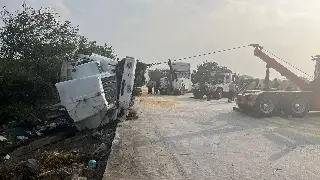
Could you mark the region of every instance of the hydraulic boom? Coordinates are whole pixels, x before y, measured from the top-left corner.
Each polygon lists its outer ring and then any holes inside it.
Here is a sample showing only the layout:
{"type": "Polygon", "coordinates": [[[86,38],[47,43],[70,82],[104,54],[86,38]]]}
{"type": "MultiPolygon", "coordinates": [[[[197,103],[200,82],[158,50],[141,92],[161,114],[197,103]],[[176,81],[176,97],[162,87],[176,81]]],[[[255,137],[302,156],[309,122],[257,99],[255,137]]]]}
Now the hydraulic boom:
{"type": "Polygon", "coordinates": [[[258,44],[252,44],[248,46],[251,46],[255,48],[254,53],[254,55],[258,57],[262,60],[267,63],[267,67],[269,67],[275,70],[285,77],[289,80],[296,84],[301,90],[306,91],[310,91],[311,89],[311,87],[309,83],[304,80],[300,77],[295,74],[282,65],[273,58],[272,58],[266,54],[262,51],[263,47],[258,44]]]}

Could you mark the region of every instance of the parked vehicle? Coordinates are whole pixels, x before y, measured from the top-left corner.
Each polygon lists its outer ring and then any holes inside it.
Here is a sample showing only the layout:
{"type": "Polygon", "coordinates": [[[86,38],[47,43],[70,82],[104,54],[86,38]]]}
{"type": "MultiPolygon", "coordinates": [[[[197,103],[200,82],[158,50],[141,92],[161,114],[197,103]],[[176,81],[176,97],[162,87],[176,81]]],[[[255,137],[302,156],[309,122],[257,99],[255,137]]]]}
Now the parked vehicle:
{"type": "Polygon", "coordinates": [[[190,63],[183,63],[179,62],[181,63],[173,63],[171,67],[172,71],[168,76],[172,76],[172,80],[170,83],[170,78],[166,77],[164,77],[160,79],[160,87],[159,85],[160,94],[173,94],[182,95],[188,92],[192,92],[192,85],[190,71],[190,63]]]}
{"type": "Polygon", "coordinates": [[[205,82],[205,85],[204,83],[205,90],[203,90],[201,91],[199,82],[195,84],[193,86],[193,92],[194,98],[201,99],[205,95],[210,99],[214,99],[218,100],[224,97],[228,97],[229,90],[229,86],[231,82],[236,83],[236,75],[235,75],[231,73],[221,73],[223,74],[216,75],[216,76],[218,80],[216,81],[205,82]]]}

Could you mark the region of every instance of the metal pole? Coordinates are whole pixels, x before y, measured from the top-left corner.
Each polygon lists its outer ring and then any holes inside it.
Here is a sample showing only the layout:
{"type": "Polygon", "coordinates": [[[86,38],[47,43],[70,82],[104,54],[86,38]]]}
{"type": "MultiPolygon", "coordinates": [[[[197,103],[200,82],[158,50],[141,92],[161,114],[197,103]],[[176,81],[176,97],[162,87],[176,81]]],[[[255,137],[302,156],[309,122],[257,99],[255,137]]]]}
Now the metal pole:
{"type": "Polygon", "coordinates": [[[265,85],[265,89],[269,90],[270,88],[270,76],[269,78],[270,74],[270,67],[267,63],[266,68],[266,73],[264,85],[265,85]]]}
{"type": "Polygon", "coordinates": [[[168,61],[169,70],[168,83],[168,92],[167,92],[169,95],[172,91],[172,86],[173,76],[173,72],[172,63],[170,59],[168,61]]]}

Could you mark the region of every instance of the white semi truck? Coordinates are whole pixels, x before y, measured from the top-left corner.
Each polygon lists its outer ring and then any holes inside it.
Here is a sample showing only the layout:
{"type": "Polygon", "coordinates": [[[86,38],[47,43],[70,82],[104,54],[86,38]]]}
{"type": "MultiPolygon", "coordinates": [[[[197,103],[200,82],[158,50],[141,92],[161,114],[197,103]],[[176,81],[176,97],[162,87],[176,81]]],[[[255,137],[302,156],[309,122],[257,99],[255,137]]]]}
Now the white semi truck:
{"type": "Polygon", "coordinates": [[[108,58],[94,54],[90,56],[86,55],[80,55],[76,62],[66,63],[63,66],[61,79],[65,81],[55,84],[60,97],[61,105],[67,109],[68,113],[73,120],[77,128],[80,130],[87,128],[91,129],[110,122],[118,118],[118,115],[125,117],[132,100],[132,92],[135,76],[136,60],[131,57],[127,57],[118,62],[108,58]]]}
{"type": "Polygon", "coordinates": [[[168,94],[172,93],[182,95],[186,93],[186,92],[190,92],[192,90],[192,86],[190,70],[190,63],[176,62],[177,63],[172,63],[173,75],[174,76],[172,82],[171,83],[172,88],[172,92],[168,92],[169,80],[167,77],[164,77],[160,79],[160,93],[163,94],[168,94]]]}
{"type": "Polygon", "coordinates": [[[201,91],[199,83],[194,84],[193,87],[193,94],[195,98],[199,99],[203,98],[204,95],[209,96],[213,96],[208,99],[214,98],[215,99],[219,99],[223,97],[226,97],[229,92],[229,87],[230,83],[232,83],[236,84],[237,76],[237,75],[230,73],[223,73],[219,74],[215,74],[216,78],[216,81],[214,82],[205,82],[204,87],[205,87],[204,91],[201,91]]]}

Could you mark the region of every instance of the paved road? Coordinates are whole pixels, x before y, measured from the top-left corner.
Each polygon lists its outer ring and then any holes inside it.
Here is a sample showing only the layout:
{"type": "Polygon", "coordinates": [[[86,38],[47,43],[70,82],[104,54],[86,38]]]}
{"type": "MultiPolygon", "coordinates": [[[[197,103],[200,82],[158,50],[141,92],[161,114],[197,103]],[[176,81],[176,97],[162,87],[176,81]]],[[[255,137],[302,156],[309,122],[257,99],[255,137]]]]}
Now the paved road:
{"type": "Polygon", "coordinates": [[[105,175],[105,179],[128,179],[132,180],[148,179],[152,180],[163,179],[200,179],[220,179],[309,179],[320,179],[320,114],[311,114],[303,119],[272,117],[274,118],[253,118],[237,112],[232,111],[233,104],[228,103],[224,100],[214,101],[196,100],[189,97],[190,95],[175,97],[155,97],[147,99],[142,99],[137,108],[142,112],[139,119],[122,123],[112,149],[105,175]]]}

